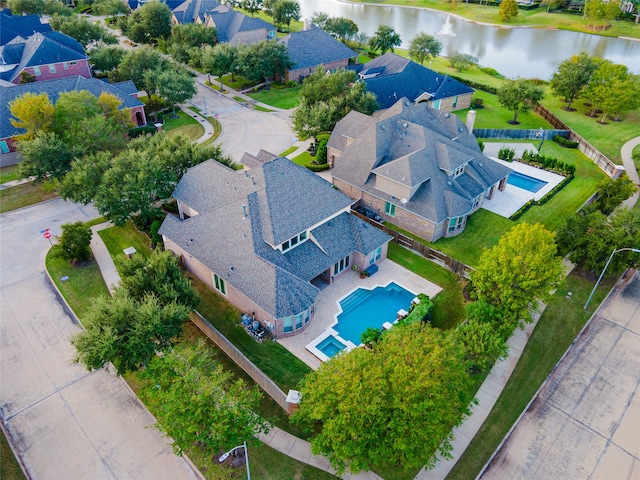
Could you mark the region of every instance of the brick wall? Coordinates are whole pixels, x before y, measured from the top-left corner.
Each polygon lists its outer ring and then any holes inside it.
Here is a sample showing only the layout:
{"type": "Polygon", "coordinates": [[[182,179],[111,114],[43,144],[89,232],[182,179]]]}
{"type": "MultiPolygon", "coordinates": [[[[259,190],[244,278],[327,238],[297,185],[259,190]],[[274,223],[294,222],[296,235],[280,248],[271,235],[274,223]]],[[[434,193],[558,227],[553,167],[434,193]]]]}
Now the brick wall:
{"type": "MultiPolygon", "coordinates": [[[[440,104],[439,110],[447,112],[469,108],[471,104],[473,93],[467,93],[469,94],[457,95],[457,103],[454,109],[453,104],[454,97],[450,97],[441,99],[440,104]]],[[[433,107],[432,102],[428,102],[428,105],[433,107]]]]}
{"type": "MultiPolygon", "coordinates": [[[[92,76],[88,60],[80,60],[75,61],[75,65],[71,65],[72,62],[66,62],[68,67],[66,70],[63,62],[52,64],[55,68],[55,73],[51,72],[49,65],[45,65],[39,66],[40,74],[36,75],[34,67],[27,67],[22,71],[26,71],[35,77],[37,81],[43,81],[69,77],[72,76],[82,76],[89,79],[92,76]]],[[[14,84],[18,84],[20,80],[20,74],[13,81],[14,84]]]]}
{"type": "MultiPolygon", "coordinates": [[[[286,79],[288,81],[293,80],[297,82],[301,82],[303,78],[304,78],[312,74],[316,69],[318,65],[315,66],[291,70],[287,72],[286,79]]],[[[344,59],[336,61],[322,64],[325,70],[331,70],[339,68],[346,68],[349,64],[349,59],[344,59]]]]}

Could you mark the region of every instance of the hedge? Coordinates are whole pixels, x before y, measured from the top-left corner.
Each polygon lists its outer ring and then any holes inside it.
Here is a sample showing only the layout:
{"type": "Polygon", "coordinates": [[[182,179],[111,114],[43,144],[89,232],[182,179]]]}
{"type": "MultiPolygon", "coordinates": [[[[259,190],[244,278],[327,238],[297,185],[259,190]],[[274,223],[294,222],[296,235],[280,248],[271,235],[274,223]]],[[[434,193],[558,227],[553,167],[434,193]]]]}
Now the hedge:
{"type": "Polygon", "coordinates": [[[558,135],[555,135],[552,139],[554,142],[566,148],[577,148],[579,144],[579,142],[572,141],[558,135]]]}
{"type": "Polygon", "coordinates": [[[509,218],[514,221],[518,219],[530,208],[535,205],[544,205],[573,179],[573,175],[569,175],[563,179],[560,183],[545,195],[537,201],[532,199],[526,203],[518,210],[512,215],[509,218]]]}
{"type": "Polygon", "coordinates": [[[328,163],[324,164],[319,164],[309,163],[305,165],[305,167],[314,172],[320,172],[326,170],[330,168],[330,166],[328,163]]]}

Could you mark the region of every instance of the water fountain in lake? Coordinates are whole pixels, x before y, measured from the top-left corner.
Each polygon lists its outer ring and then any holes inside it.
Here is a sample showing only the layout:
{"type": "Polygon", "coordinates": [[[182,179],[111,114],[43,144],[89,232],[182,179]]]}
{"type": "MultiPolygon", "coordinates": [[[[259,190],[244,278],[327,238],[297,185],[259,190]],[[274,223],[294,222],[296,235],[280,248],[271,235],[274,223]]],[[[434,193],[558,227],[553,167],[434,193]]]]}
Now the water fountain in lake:
{"type": "Polygon", "coordinates": [[[452,27],[449,14],[447,16],[445,22],[443,25],[442,29],[436,33],[436,35],[449,36],[456,36],[456,34],[452,32],[452,27]]]}

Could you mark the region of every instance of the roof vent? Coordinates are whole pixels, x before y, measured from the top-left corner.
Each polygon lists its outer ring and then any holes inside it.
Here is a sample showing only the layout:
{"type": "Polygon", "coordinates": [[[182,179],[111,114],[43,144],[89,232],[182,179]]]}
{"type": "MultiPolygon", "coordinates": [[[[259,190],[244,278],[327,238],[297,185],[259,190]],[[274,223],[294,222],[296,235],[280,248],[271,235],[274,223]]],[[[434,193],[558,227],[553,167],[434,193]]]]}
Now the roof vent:
{"type": "Polygon", "coordinates": [[[447,118],[451,117],[450,116],[450,113],[448,112],[446,113],[445,113],[444,117],[447,118]]]}
{"type": "Polygon", "coordinates": [[[410,102],[407,100],[405,103],[406,106],[410,106],[410,102]]]}
{"type": "Polygon", "coordinates": [[[402,127],[405,129],[409,126],[408,125],[407,123],[403,123],[402,127]]]}
{"type": "Polygon", "coordinates": [[[464,131],[463,127],[459,127],[459,130],[458,128],[459,132],[463,132],[464,131]]]}
{"type": "Polygon", "coordinates": [[[242,205],[243,213],[243,218],[246,218],[247,216],[246,205],[244,204],[242,205]]]}
{"type": "Polygon", "coordinates": [[[447,185],[452,186],[452,182],[448,180],[447,183],[447,185]]]}
{"type": "Polygon", "coordinates": [[[382,130],[386,130],[386,126],[383,124],[382,123],[381,128],[382,130]]]}
{"type": "Polygon", "coordinates": [[[479,162],[479,166],[482,167],[483,167],[483,163],[481,162],[479,162]]]}

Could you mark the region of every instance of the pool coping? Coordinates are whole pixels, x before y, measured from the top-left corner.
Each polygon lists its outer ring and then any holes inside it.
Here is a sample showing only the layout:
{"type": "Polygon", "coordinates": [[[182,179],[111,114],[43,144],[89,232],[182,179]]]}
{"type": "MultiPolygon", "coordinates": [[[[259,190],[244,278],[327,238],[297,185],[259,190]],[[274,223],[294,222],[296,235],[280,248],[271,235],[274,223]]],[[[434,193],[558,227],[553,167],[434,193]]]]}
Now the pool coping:
{"type": "MultiPolygon", "coordinates": [[[[334,328],[338,323],[338,316],[344,312],[340,303],[358,290],[363,290],[372,291],[378,288],[386,288],[393,283],[415,296],[414,299],[419,295],[396,280],[391,279],[385,284],[376,284],[370,287],[364,286],[357,286],[353,288],[335,302],[337,306],[338,310],[336,314],[334,314],[332,323],[319,335],[306,345],[305,348],[314,355],[324,362],[334,357],[329,357],[317,348],[319,344],[330,336],[332,336],[337,340],[347,347],[335,355],[338,355],[343,352],[347,352],[359,347],[362,343],[356,345],[352,342],[341,337],[334,328]]],[[[390,323],[392,325],[398,322],[397,318],[394,322],[384,322],[381,328],[385,330],[385,325],[390,323]]]]}

